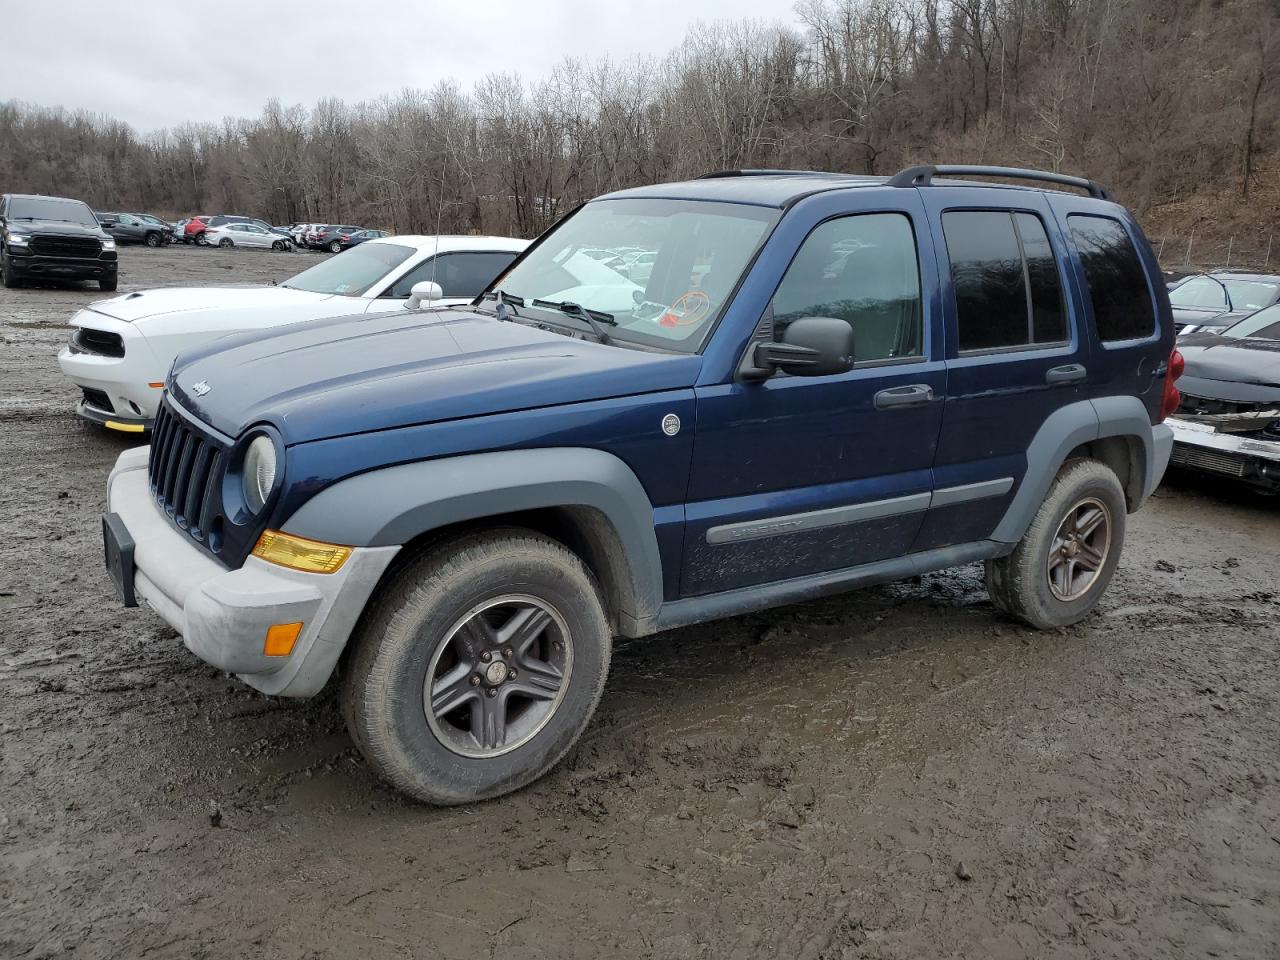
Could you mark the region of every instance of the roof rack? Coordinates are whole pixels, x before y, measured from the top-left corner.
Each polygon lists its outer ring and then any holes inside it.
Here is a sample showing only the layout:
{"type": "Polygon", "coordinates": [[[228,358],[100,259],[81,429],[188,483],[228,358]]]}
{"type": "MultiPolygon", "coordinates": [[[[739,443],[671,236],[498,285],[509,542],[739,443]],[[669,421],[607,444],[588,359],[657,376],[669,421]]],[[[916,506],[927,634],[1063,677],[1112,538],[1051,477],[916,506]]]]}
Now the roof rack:
{"type": "Polygon", "coordinates": [[[701,175],[695,179],[717,179],[739,177],[782,175],[809,176],[842,176],[842,174],[834,174],[817,171],[807,170],[773,169],[735,169],[716,171],[701,175]]]}
{"type": "Polygon", "coordinates": [[[1001,177],[1005,178],[1049,182],[1069,186],[1086,191],[1092,197],[1104,200],[1111,200],[1109,192],[1101,185],[1089,179],[1044,171],[1009,167],[956,164],[924,165],[908,167],[886,181],[889,186],[902,187],[916,187],[932,185],[933,176],[1001,177]]]}

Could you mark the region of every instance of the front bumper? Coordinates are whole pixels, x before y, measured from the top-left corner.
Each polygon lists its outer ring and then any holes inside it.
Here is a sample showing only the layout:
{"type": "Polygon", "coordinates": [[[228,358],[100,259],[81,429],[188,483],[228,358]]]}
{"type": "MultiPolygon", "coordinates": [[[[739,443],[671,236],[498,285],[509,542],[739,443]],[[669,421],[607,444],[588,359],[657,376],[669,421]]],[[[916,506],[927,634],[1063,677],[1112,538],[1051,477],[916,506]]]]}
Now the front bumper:
{"type": "Polygon", "coordinates": [[[133,325],[95,314],[83,312],[72,319],[72,326],[83,326],[120,335],[124,356],[85,352],[66,346],[59,353],[57,359],[63,374],[84,391],[84,398],[76,408],[80,416],[104,424],[109,420],[148,427],[155,417],[163,387],[152,387],[152,383],[163,383],[166,367],[160,363],[150,345],[133,325]]]}
{"type": "Polygon", "coordinates": [[[112,253],[112,259],[61,257],[43,255],[29,252],[19,255],[15,252],[9,256],[10,269],[16,277],[27,279],[82,279],[109,280],[118,276],[118,262],[112,253]]]}
{"type": "Polygon", "coordinates": [[[1256,434],[1222,433],[1211,424],[1200,423],[1171,417],[1166,422],[1173,431],[1174,443],[1171,463],[1176,466],[1235,478],[1266,487],[1280,490],[1280,441],[1258,439],[1256,434]]]}
{"type": "Polygon", "coordinates": [[[170,524],[150,496],[146,471],[149,448],[139,447],[122,453],[108,479],[108,511],[117,515],[134,543],[133,588],[179,633],[190,650],[209,664],[237,675],[248,684],[268,694],[304,697],[318,693],[327,681],[372,590],[400,547],[357,548],[340,570],[332,574],[305,573],[272,564],[251,556],[240,569],[228,570],[170,524]],[[267,629],[273,625],[300,622],[304,625],[289,656],[267,656],[262,652],[267,629]]]}

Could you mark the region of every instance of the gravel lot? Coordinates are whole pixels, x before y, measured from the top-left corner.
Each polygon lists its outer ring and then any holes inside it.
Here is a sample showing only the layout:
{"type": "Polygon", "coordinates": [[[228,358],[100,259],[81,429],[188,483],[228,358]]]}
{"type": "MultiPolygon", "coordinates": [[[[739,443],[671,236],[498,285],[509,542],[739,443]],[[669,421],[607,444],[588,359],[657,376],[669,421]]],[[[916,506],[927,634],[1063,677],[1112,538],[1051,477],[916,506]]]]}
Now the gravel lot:
{"type": "MultiPolygon", "coordinates": [[[[437,810],[408,803],[373,779],[344,731],[332,693],[309,703],[268,699],[197,661],[154,613],[120,608],[101,567],[99,518],[108,466],[131,441],[78,422],[55,360],[73,309],[100,296],[86,285],[0,292],[0,835],[0,957],[591,957],[1277,957],[1280,929],[1280,525],[1275,501],[1175,476],[1132,521],[1121,570],[1098,615],[1069,632],[1037,634],[995,618],[974,568],[623,644],[599,713],[581,744],[555,773],[515,796],[475,807],[437,810]]],[[[315,260],[309,255],[185,249],[123,251],[121,291],[159,285],[282,279],[315,260]]]]}

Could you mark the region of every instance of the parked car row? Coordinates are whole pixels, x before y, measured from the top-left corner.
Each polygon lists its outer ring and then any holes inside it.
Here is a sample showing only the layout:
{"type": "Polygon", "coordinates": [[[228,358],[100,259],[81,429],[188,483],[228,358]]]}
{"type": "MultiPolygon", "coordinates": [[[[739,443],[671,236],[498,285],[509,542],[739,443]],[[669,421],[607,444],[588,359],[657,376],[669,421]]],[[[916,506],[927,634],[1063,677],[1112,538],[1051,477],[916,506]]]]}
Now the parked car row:
{"type": "Polygon", "coordinates": [[[313,249],[321,249],[336,253],[369,240],[390,236],[389,232],[362,228],[354,225],[326,224],[307,224],[293,224],[292,234],[297,245],[313,249]]]}

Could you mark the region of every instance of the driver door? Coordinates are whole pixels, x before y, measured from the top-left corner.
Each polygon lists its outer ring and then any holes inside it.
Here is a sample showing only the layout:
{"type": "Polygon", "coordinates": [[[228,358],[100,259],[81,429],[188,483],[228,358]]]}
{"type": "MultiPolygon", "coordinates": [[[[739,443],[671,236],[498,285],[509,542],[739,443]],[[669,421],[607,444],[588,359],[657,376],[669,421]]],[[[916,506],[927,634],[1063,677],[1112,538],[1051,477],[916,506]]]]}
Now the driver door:
{"type": "Polygon", "coordinates": [[[861,565],[907,553],[921,526],[932,492],[932,465],[940,431],[947,376],[941,351],[930,232],[915,191],[903,191],[891,209],[858,210],[853,192],[820,201],[814,219],[767,305],[759,330],[776,339],[790,322],[805,316],[839,317],[853,326],[855,367],[845,373],[814,377],[775,374],[762,382],[742,379],[697,388],[697,425],[687,507],[681,596],[697,596],[861,565]]]}

